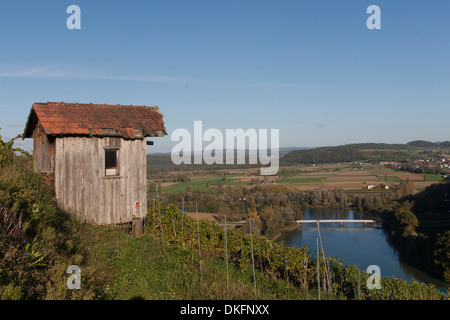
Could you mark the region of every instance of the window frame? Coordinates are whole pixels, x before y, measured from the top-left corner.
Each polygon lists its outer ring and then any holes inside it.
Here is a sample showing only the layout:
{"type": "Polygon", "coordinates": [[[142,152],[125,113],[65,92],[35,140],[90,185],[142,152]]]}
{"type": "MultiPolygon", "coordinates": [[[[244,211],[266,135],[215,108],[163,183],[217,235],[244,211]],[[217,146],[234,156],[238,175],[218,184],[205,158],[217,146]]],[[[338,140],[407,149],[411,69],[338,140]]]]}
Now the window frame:
{"type": "Polygon", "coordinates": [[[103,172],[105,178],[109,178],[120,177],[120,166],[119,155],[120,147],[104,147],[104,160],[103,164],[104,168],[103,172]],[[116,158],[115,159],[116,164],[115,171],[116,169],[115,174],[109,174],[108,175],[107,170],[112,170],[107,168],[107,152],[109,151],[115,151],[116,158]]]}

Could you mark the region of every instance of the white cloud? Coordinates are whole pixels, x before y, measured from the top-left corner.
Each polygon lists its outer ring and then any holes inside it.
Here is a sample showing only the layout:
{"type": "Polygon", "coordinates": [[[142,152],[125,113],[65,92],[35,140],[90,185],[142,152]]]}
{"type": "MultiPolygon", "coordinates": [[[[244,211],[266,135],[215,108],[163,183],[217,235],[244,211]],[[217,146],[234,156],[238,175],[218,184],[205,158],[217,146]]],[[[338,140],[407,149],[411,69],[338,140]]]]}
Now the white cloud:
{"type": "Polygon", "coordinates": [[[16,124],[6,125],[6,127],[11,128],[24,128],[26,124],[27,123],[19,123],[21,124],[16,124]]]}
{"type": "Polygon", "coordinates": [[[147,75],[143,76],[135,75],[123,75],[113,74],[95,70],[91,70],[79,68],[75,69],[62,66],[55,66],[45,65],[43,66],[21,67],[12,68],[8,67],[0,67],[0,77],[33,78],[62,79],[94,79],[118,81],[146,82],[157,83],[171,83],[182,84],[203,83],[214,84],[222,86],[224,85],[241,86],[249,88],[273,88],[277,89],[284,88],[291,88],[295,89],[304,88],[310,86],[309,84],[299,83],[285,83],[269,82],[251,83],[235,81],[224,81],[221,79],[204,79],[180,76],[164,75],[147,75]]]}
{"type": "Polygon", "coordinates": [[[38,78],[52,78],[56,79],[60,78],[75,79],[99,79],[108,80],[127,81],[144,82],[167,83],[193,83],[198,81],[198,79],[177,76],[157,75],[147,76],[125,75],[118,75],[94,72],[87,70],[84,71],[79,69],[75,70],[52,66],[38,66],[36,67],[10,69],[0,69],[0,77],[38,78]]]}

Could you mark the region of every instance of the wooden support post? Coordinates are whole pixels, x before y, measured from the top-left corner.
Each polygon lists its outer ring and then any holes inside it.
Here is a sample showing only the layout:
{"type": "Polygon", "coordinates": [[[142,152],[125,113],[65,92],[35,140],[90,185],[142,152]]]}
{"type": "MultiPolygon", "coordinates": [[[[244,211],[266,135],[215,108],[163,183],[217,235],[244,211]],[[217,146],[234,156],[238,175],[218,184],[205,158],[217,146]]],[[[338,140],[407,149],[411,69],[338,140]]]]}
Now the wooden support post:
{"type": "Polygon", "coordinates": [[[317,276],[318,292],[318,300],[320,300],[320,279],[319,272],[320,274],[319,263],[319,239],[317,236],[317,254],[316,258],[317,262],[317,276]]]}
{"type": "Polygon", "coordinates": [[[257,300],[257,295],[256,278],[255,271],[254,258],[253,241],[252,232],[252,228],[251,224],[252,218],[250,218],[248,222],[249,222],[250,234],[251,246],[252,264],[253,270],[254,286],[255,300],[257,300]]]}
{"type": "Polygon", "coordinates": [[[199,263],[201,279],[202,279],[202,268],[201,251],[201,246],[200,235],[199,224],[198,207],[197,200],[196,203],[196,208],[197,218],[198,236],[198,244],[199,256],[200,258],[199,263]]]}
{"type": "Polygon", "coordinates": [[[227,279],[227,299],[229,296],[229,275],[228,258],[228,254],[227,245],[228,241],[227,236],[227,218],[225,214],[225,240],[224,238],[225,244],[225,257],[226,261],[227,279]]]}
{"type": "Polygon", "coordinates": [[[182,211],[181,209],[182,216],[181,231],[181,238],[183,242],[184,240],[184,231],[183,227],[184,221],[183,222],[184,218],[184,197],[182,197],[182,211]]]}
{"type": "Polygon", "coordinates": [[[133,217],[132,220],[132,235],[136,237],[140,237],[142,235],[143,231],[143,219],[138,217],[133,217]]]}

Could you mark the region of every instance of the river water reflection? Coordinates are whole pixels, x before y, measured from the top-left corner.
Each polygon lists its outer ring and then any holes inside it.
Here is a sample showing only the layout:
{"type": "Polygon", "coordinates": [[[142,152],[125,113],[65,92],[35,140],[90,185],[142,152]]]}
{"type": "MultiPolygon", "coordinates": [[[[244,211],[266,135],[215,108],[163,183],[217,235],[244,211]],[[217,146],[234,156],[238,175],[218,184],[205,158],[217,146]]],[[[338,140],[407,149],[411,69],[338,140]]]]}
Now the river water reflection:
{"type": "MultiPolygon", "coordinates": [[[[410,281],[414,278],[418,281],[433,284],[441,290],[450,288],[449,284],[434,277],[422,271],[400,258],[398,252],[389,242],[387,232],[381,227],[381,223],[366,225],[359,223],[344,223],[341,227],[340,223],[320,223],[320,231],[325,255],[343,259],[344,264],[351,265],[357,265],[364,273],[369,265],[379,265],[382,277],[393,277],[410,281]]],[[[315,253],[318,234],[317,226],[314,222],[310,224],[304,224],[296,229],[283,231],[277,241],[282,242],[287,246],[293,246],[298,247],[307,246],[310,253],[315,253]]],[[[377,218],[355,210],[320,208],[307,208],[302,210],[304,219],[346,219],[350,220],[357,219],[370,219],[377,220],[377,218]]]]}

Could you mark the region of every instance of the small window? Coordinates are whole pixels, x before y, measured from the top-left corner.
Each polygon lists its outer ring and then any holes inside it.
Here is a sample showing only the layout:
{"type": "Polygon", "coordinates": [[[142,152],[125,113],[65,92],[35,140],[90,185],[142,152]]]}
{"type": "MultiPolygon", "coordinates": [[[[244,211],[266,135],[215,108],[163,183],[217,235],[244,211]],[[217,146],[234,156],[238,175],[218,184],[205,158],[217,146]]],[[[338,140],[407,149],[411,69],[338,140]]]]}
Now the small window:
{"type": "Polygon", "coordinates": [[[105,175],[108,176],[114,176],[118,175],[117,156],[118,150],[105,150],[105,170],[106,168],[105,175]]]}

